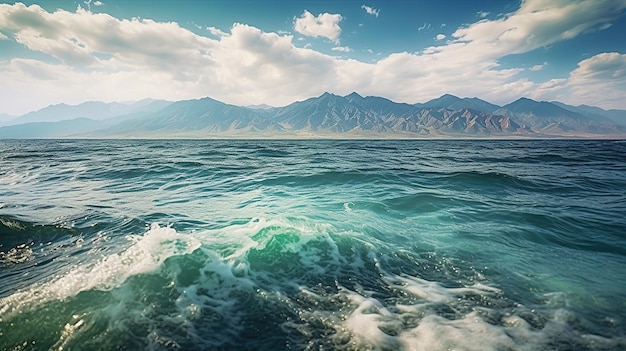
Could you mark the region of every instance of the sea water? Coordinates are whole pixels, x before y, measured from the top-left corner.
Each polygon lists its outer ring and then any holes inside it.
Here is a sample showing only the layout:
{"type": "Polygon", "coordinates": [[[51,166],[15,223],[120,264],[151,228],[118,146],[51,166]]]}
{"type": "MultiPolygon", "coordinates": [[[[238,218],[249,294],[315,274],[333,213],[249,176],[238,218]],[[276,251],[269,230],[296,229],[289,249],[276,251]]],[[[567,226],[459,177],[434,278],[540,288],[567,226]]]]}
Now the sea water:
{"type": "Polygon", "coordinates": [[[617,141],[522,140],[518,141],[334,141],[120,140],[0,140],[0,350],[622,350],[626,348],[626,143],[617,141]]]}

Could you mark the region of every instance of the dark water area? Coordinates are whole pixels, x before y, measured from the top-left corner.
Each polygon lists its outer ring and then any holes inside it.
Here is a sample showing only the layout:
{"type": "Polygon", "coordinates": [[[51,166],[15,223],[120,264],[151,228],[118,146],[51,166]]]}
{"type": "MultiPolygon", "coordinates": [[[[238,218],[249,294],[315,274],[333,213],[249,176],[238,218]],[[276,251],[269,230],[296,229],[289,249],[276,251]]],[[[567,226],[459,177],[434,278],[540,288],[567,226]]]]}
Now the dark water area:
{"type": "Polygon", "coordinates": [[[515,350],[624,350],[626,343],[626,143],[618,141],[558,140],[400,141],[56,140],[0,140],[0,350],[515,350]]]}

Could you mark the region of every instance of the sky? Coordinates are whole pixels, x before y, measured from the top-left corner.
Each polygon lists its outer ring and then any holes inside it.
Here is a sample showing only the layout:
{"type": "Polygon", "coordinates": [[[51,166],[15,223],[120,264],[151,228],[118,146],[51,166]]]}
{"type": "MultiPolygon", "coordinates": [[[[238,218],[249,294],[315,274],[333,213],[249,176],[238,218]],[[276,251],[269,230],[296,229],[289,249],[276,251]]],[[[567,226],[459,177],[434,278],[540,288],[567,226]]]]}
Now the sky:
{"type": "Polygon", "coordinates": [[[76,104],[86,101],[125,102],[149,98],[173,101],[209,97],[235,105],[264,104],[282,106],[328,92],[340,95],[356,92],[364,96],[381,96],[397,102],[415,103],[427,101],[447,93],[462,97],[477,97],[502,106],[524,96],[540,101],[556,100],[573,105],[585,104],[605,108],[626,108],[626,0],[328,0],[263,0],[165,1],[92,0],[80,1],[0,2],[0,113],[19,115],[57,103],[76,104]]]}

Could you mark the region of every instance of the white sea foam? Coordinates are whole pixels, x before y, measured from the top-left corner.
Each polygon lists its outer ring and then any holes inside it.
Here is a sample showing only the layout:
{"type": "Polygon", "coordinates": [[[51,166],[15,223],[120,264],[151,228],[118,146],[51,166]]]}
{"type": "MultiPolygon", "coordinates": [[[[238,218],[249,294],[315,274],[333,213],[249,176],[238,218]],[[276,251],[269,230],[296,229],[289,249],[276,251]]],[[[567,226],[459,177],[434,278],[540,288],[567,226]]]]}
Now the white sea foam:
{"type": "MultiPolygon", "coordinates": [[[[475,311],[461,319],[451,320],[435,315],[429,315],[422,319],[417,327],[401,333],[398,337],[406,350],[424,351],[431,350],[456,350],[481,351],[510,349],[511,350],[538,350],[536,343],[529,344],[530,339],[524,343],[512,339],[508,334],[507,328],[493,325],[485,322],[475,311]]],[[[521,326],[525,333],[531,333],[530,329],[521,326]]]]}
{"type": "Polygon", "coordinates": [[[30,244],[24,243],[10,249],[6,252],[0,251],[0,264],[17,264],[26,262],[32,259],[33,251],[30,244]]]}
{"type": "MultiPolygon", "coordinates": [[[[388,282],[391,286],[419,299],[413,304],[393,303],[379,300],[370,293],[362,290],[353,291],[342,287],[339,294],[350,301],[351,311],[335,314],[323,311],[317,311],[300,315],[307,324],[317,319],[335,330],[333,336],[335,349],[384,350],[397,349],[411,351],[430,351],[447,350],[482,351],[513,350],[526,351],[543,349],[554,342],[559,343],[561,339],[570,342],[578,342],[582,345],[595,345],[602,349],[616,349],[626,341],[624,338],[607,338],[596,335],[580,334],[571,328],[572,312],[561,308],[544,313],[545,324],[541,326],[533,326],[519,315],[527,310],[520,305],[505,312],[476,305],[470,311],[450,319],[433,312],[433,307],[444,304],[452,308],[466,296],[471,295],[496,298],[501,294],[501,290],[481,284],[460,288],[447,288],[436,282],[430,282],[416,277],[387,275],[381,278],[388,282]],[[501,319],[495,322],[485,317],[491,313],[499,314],[501,319]]],[[[303,289],[309,295],[320,300],[325,298],[303,289]]],[[[342,300],[335,295],[326,299],[342,300]]]]}
{"type": "MultiPolygon", "coordinates": [[[[395,349],[420,351],[433,350],[538,350],[565,335],[567,340],[579,340],[584,346],[592,343],[613,348],[624,340],[608,339],[593,335],[578,335],[573,331],[563,306],[546,305],[541,318],[545,319],[542,325],[532,325],[520,313],[528,310],[519,304],[504,308],[483,306],[475,301],[497,301],[504,293],[499,289],[480,283],[450,288],[415,276],[390,274],[384,270],[379,259],[380,252],[370,245],[363,244],[369,251],[364,255],[356,254],[348,260],[340,254],[337,243],[329,233],[338,233],[334,227],[293,220],[274,220],[254,219],[247,223],[204,233],[200,236],[212,244],[232,244],[235,249],[225,256],[211,252],[203,267],[200,279],[182,290],[177,302],[181,324],[189,326],[188,333],[207,347],[224,345],[233,336],[240,332],[239,323],[248,311],[242,311],[233,297],[243,294],[251,299],[264,299],[290,309],[300,320],[283,322],[283,327],[297,330],[303,335],[312,336],[320,325],[334,331],[324,336],[332,340],[332,348],[383,350],[395,349]],[[298,286],[299,294],[288,296],[283,292],[294,286],[294,280],[272,281],[265,276],[266,272],[251,271],[247,255],[253,250],[264,250],[270,242],[273,235],[286,233],[291,230],[297,233],[297,240],[285,242],[280,248],[284,253],[297,253],[301,264],[312,274],[324,274],[329,267],[350,267],[356,271],[362,270],[367,262],[372,263],[385,285],[407,299],[383,300],[376,293],[363,289],[356,280],[353,288],[341,287],[336,280],[335,287],[298,286]],[[204,317],[208,310],[224,317],[230,331],[207,342],[202,330],[194,330],[194,321],[204,317]],[[321,254],[312,242],[324,244],[329,261],[321,262],[321,254]],[[442,315],[436,311],[441,306],[450,309],[451,316],[442,315]],[[265,289],[259,289],[258,282],[264,280],[265,289]],[[489,315],[498,315],[494,320],[489,315]]],[[[358,241],[360,233],[347,232],[339,234],[349,235],[358,241]]],[[[319,343],[328,346],[327,339],[319,343]]]]}
{"type": "Polygon", "coordinates": [[[143,236],[131,235],[127,237],[132,243],[125,251],[108,255],[93,263],[80,265],[55,277],[48,282],[34,285],[27,289],[4,298],[0,299],[0,313],[5,313],[18,309],[22,306],[31,306],[53,300],[59,300],[74,296],[82,291],[94,289],[99,290],[110,290],[119,286],[132,276],[156,271],[167,257],[189,253],[200,247],[200,243],[190,236],[177,234],[174,229],[153,224],[143,236]]]}
{"type": "Polygon", "coordinates": [[[380,350],[398,348],[405,350],[496,350],[515,345],[503,329],[486,323],[474,312],[467,315],[462,320],[450,320],[434,315],[428,315],[428,308],[434,304],[453,302],[464,294],[489,295],[497,294],[499,290],[482,285],[462,288],[446,288],[435,282],[430,282],[416,277],[404,276],[386,275],[381,278],[388,282],[390,287],[401,290],[407,295],[417,297],[419,302],[414,304],[395,304],[386,306],[367,292],[358,292],[343,288],[341,293],[347,296],[355,307],[349,314],[335,326],[338,338],[351,338],[348,348],[380,350]],[[410,324],[418,324],[412,328],[410,324]],[[461,348],[454,348],[461,344],[461,348]]]}
{"type": "MultiPolygon", "coordinates": [[[[552,314],[544,313],[545,323],[539,326],[531,324],[516,311],[525,309],[522,305],[505,312],[476,304],[476,300],[497,300],[504,292],[484,284],[450,287],[407,274],[397,275],[385,271],[380,252],[370,244],[362,243],[365,250],[350,257],[343,257],[335,239],[337,230],[327,225],[315,225],[310,222],[286,219],[268,220],[256,218],[244,223],[182,235],[171,228],[164,228],[154,225],[142,236],[130,236],[131,245],[124,252],[109,255],[90,265],[78,267],[46,284],[42,284],[0,300],[0,314],[4,315],[20,307],[73,296],[84,290],[110,290],[114,301],[95,313],[107,318],[110,328],[125,330],[127,324],[141,324],[147,328],[146,349],[185,348],[185,341],[199,349],[225,348],[240,339],[247,318],[263,318],[264,304],[289,310],[297,319],[282,322],[281,327],[298,331],[312,347],[322,345],[336,349],[403,350],[423,351],[428,350],[535,350],[545,348],[555,336],[566,335],[568,340],[579,340],[583,345],[596,344],[611,349],[621,341],[590,335],[578,335],[570,328],[571,316],[562,309],[563,305],[547,303],[546,307],[552,314]],[[294,277],[270,276],[270,272],[252,269],[249,254],[254,251],[268,249],[274,235],[297,234],[277,247],[270,248],[294,256],[310,275],[326,274],[333,267],[347,267],[358,273],[370,264],[375,267],[377,279],[397,295],[393,298],[381,298],[380,294],[361,287],[357,278],[353,286],[344,287],[336,279],[333,286],[310,286],[294,277]],[[174,305],[165,311],[159,311],[149,302],[139,300],[131,284],[124,284],[130,276],[157,271],[169,257],[190,253],[198,249],[189,260],[170,260],[161,275],[173,280],[167,288],[174,305]],[[449,316],[436,311],[441,306],[451,310],[449,316]],[[321,328],[325,330],[316,346],[314,338],[321,328]],[[168,327],[177,328],[179,335],[167,334],[168,327]],[[188,261],[197,261],[197,265],[189,272],[188,261]],[[186,274],[193,277],[187,280],[178,278],[186,274]],[[487,318],[491,314],[498,314],[496,319],[487,318]]],[[[67,322],[57,345],[70,345],[74,337],[89,328],[89,320],[79,316],[67,322]]],[[[339,233],[352,236],[358,241],[359,232],[339,233]]]]}
{"type": "Polygon", "coordinates": [[[352,212],[352,208],[349,206],[352,205],[353,207],[353,204],[349,202],[347,202],[343,204],[344,211],[348,213],[352,212]]]}
{"type": "Polygon", "coordinates": [[[456,296],[467,294],[483,295],[488,294],[495,294],[500,293],[499,289],[494,288],[478,283],[475,284],[470,287],[456,288],[444,288],[438,283],[425,280],[417,277],[407,276],[392,276],[382,278],[387,281],[391,287],[397,288],[407,292],[408,294],[419,297],[428,302],[448,302],[456,296]]]}

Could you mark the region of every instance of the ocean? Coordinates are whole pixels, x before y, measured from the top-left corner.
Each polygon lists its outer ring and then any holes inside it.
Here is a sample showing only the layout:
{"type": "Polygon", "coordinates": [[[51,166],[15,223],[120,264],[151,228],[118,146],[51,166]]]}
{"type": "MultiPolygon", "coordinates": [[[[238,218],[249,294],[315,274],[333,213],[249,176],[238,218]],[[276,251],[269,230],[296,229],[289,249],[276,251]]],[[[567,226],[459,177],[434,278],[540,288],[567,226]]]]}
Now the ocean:
{"type": "Polygon", "coordinates": [[[626,142],[613,141],[565,140],[415,140],[411,141],[263,140],[0,140],[0,350],[598,350],[626,350],[626,142]]]}

